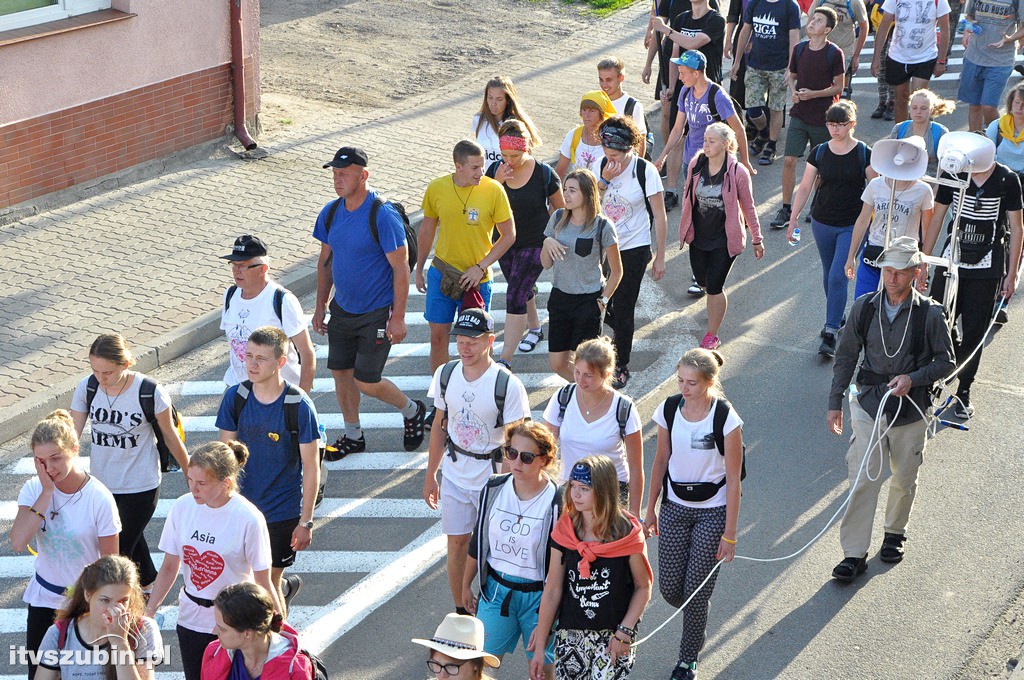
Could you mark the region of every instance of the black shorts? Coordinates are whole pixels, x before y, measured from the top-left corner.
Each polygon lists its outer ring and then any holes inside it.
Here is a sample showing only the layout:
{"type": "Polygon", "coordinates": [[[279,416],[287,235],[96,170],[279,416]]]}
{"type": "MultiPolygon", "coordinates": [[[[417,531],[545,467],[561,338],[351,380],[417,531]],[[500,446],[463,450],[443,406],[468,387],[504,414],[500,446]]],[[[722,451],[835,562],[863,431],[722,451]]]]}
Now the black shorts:
{"type": "Polygon", "coordinates": [[[893,86],[901,85],[909,81],[914,78],[929,80],[933,77],[933,71],[936,64],[936,59],[914,64],[906,64],[893,60],[886,54],[885,63],[885,80],[888,85],[893,86]]]}
{"type": "Polygon", "coordinates": [[[354,379],[364,383],[379,383],[390,352],[391,344],[387,336],[386,326],[390,316],[391,306],[381,308],[362,314],[351,314],[345,311],[332,300],[330,304],[330,319],[328,325],[328,337],[329,349],[327,367],[333,371],[354,369],[354,379]]]}
{"type": "Polygon", "coordinates": [[[704,287],[709,295],[717,295],[723,292],[725,281],[736,257],[729,256],[728,248],[719,248],[709,251],[701,250],[690,246],[689,253],[692,273],[695,279],[700,286],[704,287]]]}
{"type": "Polygon", "coordinates": [[[285,568],[294,564],[296,553],[291,546],[291,542],[293,531],[298,525],[300,517],[293,519],[266,523],[270,538],[272,561],[272,568],[285,568]]]}
{"type": "Polygon", "coordinates": [[[598,301],[602,291],[584,294],[569,294],[552,287],[548,302],[549,321],[548,352],[573,351],[583,341],[599,337],[601,329],[601,313],[598,301]]]}

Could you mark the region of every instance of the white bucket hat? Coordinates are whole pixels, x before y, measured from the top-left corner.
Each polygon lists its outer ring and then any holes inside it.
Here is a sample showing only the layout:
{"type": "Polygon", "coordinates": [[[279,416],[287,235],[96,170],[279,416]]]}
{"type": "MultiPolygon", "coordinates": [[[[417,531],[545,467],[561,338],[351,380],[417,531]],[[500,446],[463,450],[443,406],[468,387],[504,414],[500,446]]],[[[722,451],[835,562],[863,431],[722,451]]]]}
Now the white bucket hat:
{"type": "Polygon", "coordinates": [[[447,615],[437,628],[434,635],[431,639],[411,639],[412,642],[442,653],[450,657],[461,660],[468,660],[481,658],[488,667],[500,667],[500,661],[496,656],[483,652],[484,632],[484,624],[474,616],[456,614],[452,613],[447,615]]]}

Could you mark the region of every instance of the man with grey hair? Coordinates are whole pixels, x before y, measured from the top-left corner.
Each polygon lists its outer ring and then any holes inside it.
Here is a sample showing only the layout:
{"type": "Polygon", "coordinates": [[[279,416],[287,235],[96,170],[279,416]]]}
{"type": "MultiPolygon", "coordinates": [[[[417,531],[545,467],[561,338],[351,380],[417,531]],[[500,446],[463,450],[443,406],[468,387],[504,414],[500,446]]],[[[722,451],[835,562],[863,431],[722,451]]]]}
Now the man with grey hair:
{"type": "Polygon", "coordinates": [[[919,293],[913,286],[923,259],[915,238],[906,236],[896,238],[875,262],[882,271],[883,290],[857,298],[850,312],[849,320],[841,334],[828,401],[827,427],[837,437],[843,433],[842,403],[862,355],[860,369],[856,376],[856,398],[851,397],[850,410],[853,435],[846,457],[852,491],[848,507],[840,525],[840,541],[845,557],[831,572],[834,579],[848,584],[866,570],[873,519],[883,478],[869,480],[866,471],[878,465],[870,462],[877,454],[888,461],[892,476],[886,511],[884,536],[879,555],[882,562],[897,563],[903,559],[905,535],[917,488],[917,476],[926,442],[927,423],[924,417],[930,407],[930,391],[934,383],[948,376],[954,370],[953,347],[941,304],[919,293]]]}
{"type": "Polygon", "coordinates": [[[230,253],[220,257],[231,262],[233,284],[226,289],[223,300],[220,328],[225,331],[229,344],[229,364],[223,380],[227,386],[235,385],[247,379],[245,352],[249,336],[257,327],[270,326],[282,329],[291,340],[282,374],[285,380],[298,386],[307,393],[311,393],[316,366],[315,352],[300,303],[295,295],[269,278],[270,266],[267,247],[260,238],[250,235],[244,235],[237,238],[230,253]]]}

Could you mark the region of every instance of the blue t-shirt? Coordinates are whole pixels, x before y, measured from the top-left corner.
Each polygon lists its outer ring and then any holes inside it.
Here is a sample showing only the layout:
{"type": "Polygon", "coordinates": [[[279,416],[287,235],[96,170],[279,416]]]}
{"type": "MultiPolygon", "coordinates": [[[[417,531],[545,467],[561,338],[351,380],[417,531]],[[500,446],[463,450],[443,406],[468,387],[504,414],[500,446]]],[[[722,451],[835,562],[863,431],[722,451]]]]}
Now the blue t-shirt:
{"type": "Polygon", "coordinates": [[[681,91],[676,105],[680,111],[685,112],[688,126],[688,130],[685,139],[683,165],[684,169],[703,146],[705,129],[712,123],[718,121],[725,121],[736,113],[730,97],[724,91],[721,87],[710,82],[708,88],[702,97],[697,98],[692,95],[689,88],[685,88],[681,91]],[[707,100],[714,91],[717,117],[713,117],[707,100]]]}
{"type": "MultiPolygon", "coordinates": [[[[221,402],[215,424],[220,430],[237,432],[238,440],[246,444],[250,454],[239,483],[241,494],[261,511],[268,523],[294,519],[301,515],[302,488],[302,461],[294,455],[294,447],[285,423],[284,408],[285,390],[273,403],[263,404],[251,393],[236,422],[234,416],[234,403],[238,385],[227,388],[221,402]],[[277,442],[270,436],[271,432],[277,435],[277,442]]],[[[318,440],[318,427],[316,409],[305,393],[298,407],[299,442],[303,444],[318,440]]]]}
{"type": "Polygon", "coordinates": [[[393,271],[385,255],[406,244],[404,224],[396,209],[386,203],[379,211],[377,217],[379,244],[374,240],[369,228],[370,209],[378,194],[371,190],[357,210],[346,210],[344,199],[340,199],[331,228],[327,230],[325,222],[330,203],[323,208],[317,218],[313,232],[314,238],[330,246],[333,253],[332,270],[335,290],[334,299],[343,310],[351,314],[362,314],[391,305],[393,301],[393,271]]]}
{"type": "Polygon", "coordinates": [[[744,10],[743,23],[752,25],[750,41],[751,47],[747,59],[747,67],[765,71],[774,71],[787,69],[790,60],[789,39],[789,30],[800,30],[800,7],[794,0],[752,0],[744,10]]]}

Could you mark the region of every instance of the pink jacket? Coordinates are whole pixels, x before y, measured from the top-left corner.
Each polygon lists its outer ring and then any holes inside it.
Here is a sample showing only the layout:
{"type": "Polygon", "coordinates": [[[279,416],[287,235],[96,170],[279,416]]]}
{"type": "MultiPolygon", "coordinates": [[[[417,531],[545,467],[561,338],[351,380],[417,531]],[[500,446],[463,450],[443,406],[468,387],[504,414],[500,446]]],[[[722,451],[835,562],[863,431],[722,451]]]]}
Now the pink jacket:
{"type": "MultiPolygon", "coordinates": [[[[743,251],[746,245],[745,225],[750,231],[754,243],[760,243],[763,239],[752,195],[751,179],[748,170],[731,155],[726,155],[726,168],[722,186],[725,215],[725,227],[729,255],[734,258],[743,251]]],[[[681,203],[680,243],[692,243],[694,237],[693,214],[695,184],[694,169],[699,160],[705,156],[699,152],[690,162],[687,173],[686,183],[681,203]]]]}
{"type": "MultiPolygon", "coordinates": [[[[279,634],[280,638],[271,643],[271,648],[259,680],[312,680],[312,666],[307,656],[298,653],[299,647],[297,632],[285,622],[279,634]]],[[[229,676],[233,655],[238,650],[228,650],[222,647],[219,640],[213,640],[205,650],[202,663],[201,680],[226,680],[229,676]]]]}

